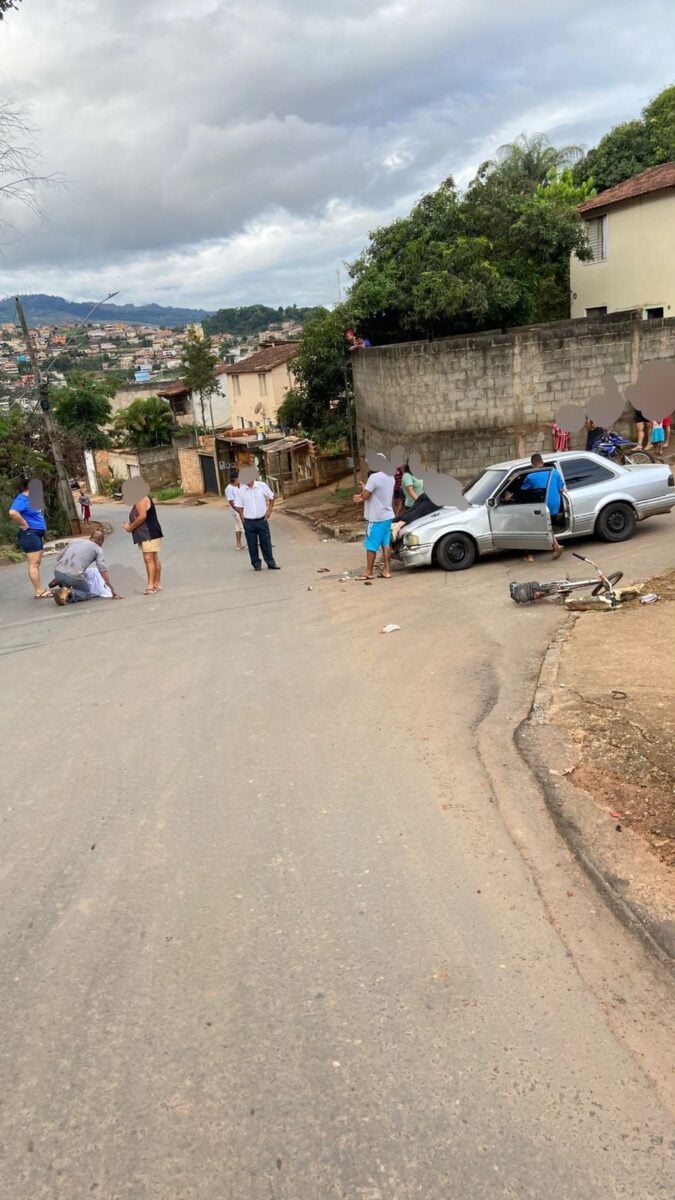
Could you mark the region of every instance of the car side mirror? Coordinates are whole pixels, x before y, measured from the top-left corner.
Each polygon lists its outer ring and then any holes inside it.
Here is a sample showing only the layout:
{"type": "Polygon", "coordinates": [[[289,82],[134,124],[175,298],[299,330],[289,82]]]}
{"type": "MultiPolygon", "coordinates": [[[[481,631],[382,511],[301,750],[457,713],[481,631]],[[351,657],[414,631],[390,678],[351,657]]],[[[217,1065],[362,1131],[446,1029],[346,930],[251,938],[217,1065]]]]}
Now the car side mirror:
{"type": "Polygon", "coordinates": [[[486,502],[486,506],[489,508],[496,508],[498,501],[496,497],[489,497],[486,502]]]}

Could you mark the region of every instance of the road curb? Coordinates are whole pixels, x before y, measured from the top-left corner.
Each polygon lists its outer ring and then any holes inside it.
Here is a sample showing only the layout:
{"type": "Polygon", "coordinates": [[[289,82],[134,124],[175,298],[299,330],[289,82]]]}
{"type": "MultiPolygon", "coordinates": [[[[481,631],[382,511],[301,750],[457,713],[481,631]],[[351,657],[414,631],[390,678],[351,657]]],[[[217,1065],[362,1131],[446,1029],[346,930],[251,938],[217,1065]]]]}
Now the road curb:
{"type": "Polygon", "coordinates": [[[577,821],[574,807],[569,800],[570,796],[580,797],[584,794],[569,781],[550,775],[557,761],[541,743],[546,729],[552,732],[558,728],[549,716],[563,654],[577,619],[572,616],[556,633],[545,653],[531,707],[527,717],[516,727],[513,736],[516,749],[537,781],[549,812],[558,831],[603,898],[627,928],[639,937],[643,943],[661,962],[672,970],[675,966],[675,939],[668,923],[616,887],[593,843],[585,834],[577,821]]]}

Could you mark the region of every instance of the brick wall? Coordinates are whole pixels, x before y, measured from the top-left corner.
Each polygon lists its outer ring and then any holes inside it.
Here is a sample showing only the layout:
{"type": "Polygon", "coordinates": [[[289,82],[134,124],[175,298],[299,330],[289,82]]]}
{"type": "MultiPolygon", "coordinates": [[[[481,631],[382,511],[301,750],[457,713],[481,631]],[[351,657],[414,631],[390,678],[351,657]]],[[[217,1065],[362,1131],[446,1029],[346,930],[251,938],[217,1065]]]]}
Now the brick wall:
{"type": "Polygon", "coordinates": [[[204,487],[198,451],[194,448],[186,447],[179,447],[178,454],[180,475],[184,492],[191,495],[204,495],[204,487]]]}
{"type": "MultiPolygon", "coordinates": [[[[675,319],[644,321],[630,313],[594,320],[576,320],[454,338],[373,348],[352,356],[360,447],[371,446],[387,450],[399,443],[420,453],[423,463],[466,479],[490,463],[551,448],[550,426],[559,407],[566,403],[581,404],[600,392],[603,373],[612,373],[621,390],[636,380],[641,363],[658,358],[675,359],[675,319]]],[[[617,428],[628,431],[632,428],[628,407],[617,428]]],[[[572,448],[585,444],[585,432],[572,436],[572,448]]]]}
{"type": "Polygon", "coordinates": [[[122,480],[129,477],[131,468],[138,468],[141,475],[151,489],[155,489],[175,483],[179,480],[179,468],[178,455],[174,445],[135,451],[117,450],[107,451],[109,473],[122,480]]]}

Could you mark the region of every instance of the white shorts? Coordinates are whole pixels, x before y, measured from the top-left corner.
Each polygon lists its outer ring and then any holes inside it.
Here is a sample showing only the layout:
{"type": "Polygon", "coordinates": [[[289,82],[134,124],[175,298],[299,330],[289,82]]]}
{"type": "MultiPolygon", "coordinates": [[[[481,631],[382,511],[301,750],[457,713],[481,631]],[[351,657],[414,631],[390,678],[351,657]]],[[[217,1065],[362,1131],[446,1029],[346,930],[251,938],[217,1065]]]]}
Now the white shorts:
{"type": "Polygon", "coordinates": [[[243,525],[242,520],[239,514],[236,510],[231,508],[231,512],[234,519],[235,527],[235,532],[243,532],[243,525]]]}

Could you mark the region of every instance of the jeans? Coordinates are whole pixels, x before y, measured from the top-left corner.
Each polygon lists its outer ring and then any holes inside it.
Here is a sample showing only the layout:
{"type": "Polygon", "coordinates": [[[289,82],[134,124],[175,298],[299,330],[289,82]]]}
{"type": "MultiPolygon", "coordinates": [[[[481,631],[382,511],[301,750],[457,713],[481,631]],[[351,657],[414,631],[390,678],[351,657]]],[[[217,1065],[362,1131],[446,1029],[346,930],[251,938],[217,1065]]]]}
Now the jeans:
{"type": "Polygon", "coordinates": [[[78,577],[72,576],[55,569],[54,576],[59,586],[71,588],[71,602],[78,602],[90,600],[92,596],[87,580],[82,577],[78,577]]]}
{"type": "Polygon", "coordinates": [[[244,530],[249,554],[252,566],[257,569],[261,566],[260,553],[269,568],[275,565],[273,554],[269,523],[266,517],[251,519],[244,519],[244,530]]]}

